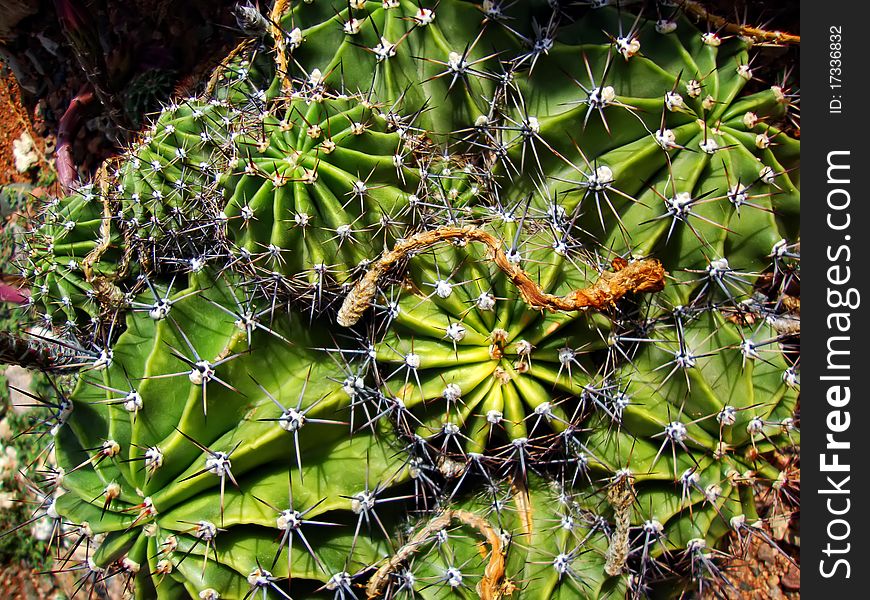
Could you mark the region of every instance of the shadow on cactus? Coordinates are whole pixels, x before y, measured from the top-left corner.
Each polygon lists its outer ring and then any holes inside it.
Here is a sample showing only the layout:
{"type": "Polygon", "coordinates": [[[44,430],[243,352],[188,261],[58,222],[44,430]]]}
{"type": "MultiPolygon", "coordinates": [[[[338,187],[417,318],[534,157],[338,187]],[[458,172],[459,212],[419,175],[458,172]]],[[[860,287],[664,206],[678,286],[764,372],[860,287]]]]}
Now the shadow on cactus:
{"type": "Polygon", "coordinates": [[[43,512],[56,520],[58,564],[79,574],[82,589],[118,576],[135,597],[522,598],[641,597],[667,590],[731,585],[720,564],[729,553],[723,537],[766,536],[754,496],[766,489],[779,513],[793,508],[782,460],[800,443],[795,423],[799,367],[783,347],[797,323],[799,143],[784,133],[795,99],[783,85],[747,95],[753,73],[750,39],[699,30],[674,7],[659,6],[638,15],[613,6],[443,1],[429,6],[400,0],[387,2],[277,3],[268,19],[249,6],[238,10],[250,38],[228,57],[200,95],[167,106],[135,145],[74,194],[47,204],[28,237],[23,270],[32,283],[31,315],[59,368],[79,370],[74,392],[42,400],[49,412],[34,429],[55,446],[58,465],[42,482],[43,512]]]}

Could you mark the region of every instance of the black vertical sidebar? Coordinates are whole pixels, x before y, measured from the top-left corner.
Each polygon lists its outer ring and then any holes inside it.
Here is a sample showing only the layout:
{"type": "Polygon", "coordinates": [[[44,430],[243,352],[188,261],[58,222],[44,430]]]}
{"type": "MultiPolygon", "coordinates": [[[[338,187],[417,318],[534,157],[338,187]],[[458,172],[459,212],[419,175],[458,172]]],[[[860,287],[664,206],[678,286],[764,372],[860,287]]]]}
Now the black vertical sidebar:
{"type": "Polygon", "coordinates": [[[870,374],[870,334],[867,327],[870,297],[870,236],[867,204],[870,198],[870,117],[866,80],[870,73],[870,10],[865,2],[801,0],[800,94],[801,118],[801,270],[802,274],[801,315],[801,592],[804,599],[868,597],[870,508],[870,407],[870,398],[863,377],[870,374]]]}

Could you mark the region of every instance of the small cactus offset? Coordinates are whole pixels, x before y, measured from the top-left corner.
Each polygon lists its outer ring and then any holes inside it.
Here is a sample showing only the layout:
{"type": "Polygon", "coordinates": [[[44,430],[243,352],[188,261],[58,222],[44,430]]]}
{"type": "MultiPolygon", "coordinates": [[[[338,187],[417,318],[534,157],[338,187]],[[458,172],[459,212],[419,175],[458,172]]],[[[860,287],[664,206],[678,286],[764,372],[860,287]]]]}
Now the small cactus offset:
{"type": "Polygon", "coordinates": [[[57,384],[55,396],[33,398],[46,409],[33,429],[54,451],[58,465],[33,481],[41,502],[33,517],[54,519],[58,568],[75,571],[83,590],[120,577],[129,596],[140,598],[637,598],[731,583],[721,569],[732,539],[766,536],[755,497],[769,495],[775,513],[791,507],[786,456],[800,443],[795,418],[800,375],[790,341],[799,330],[799,143],[789,135],[797,99],[785,82],[763,86],[753,68],[751,37],[698,28],[676,5],[626,6],[616,2],[277,1],[267,15],[246,4],[236,10],[246,36],[196,96],[169,103],[124,154],[105,163],[94,182],[46,204],[26,238],[21,267],[32,288],[28,308],[39,352],[56,354],[44,368],[75,373],[73,386],[57,384]]]}

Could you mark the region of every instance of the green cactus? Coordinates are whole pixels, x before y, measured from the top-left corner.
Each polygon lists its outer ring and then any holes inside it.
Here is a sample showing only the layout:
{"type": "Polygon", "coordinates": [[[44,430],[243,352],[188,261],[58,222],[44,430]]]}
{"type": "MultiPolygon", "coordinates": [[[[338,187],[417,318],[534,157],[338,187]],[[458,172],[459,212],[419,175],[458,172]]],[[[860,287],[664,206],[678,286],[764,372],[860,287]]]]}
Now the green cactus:
{"type": "Polygon", "coordinates": [[[792,99],[782,86],[744,94],[752,73],[749,41],[702,32],[671,6],[637,15],[612,7],[446,0],[427,6],[397,1],[277,3],[268,20],[250,6],[239,9],[248,39],[216,71],[202,95],[168,105],[135,145],[102,171],[97,181],[48,204],[29,236],[22,271],[32,282],[31,315],[66,368],[80,368],[75,388],[41,400],[50,413],[38,425],[56,444],[57,470],[44,476],[41,510],[68,531],[59,547],[61,566],[79,569],[84,586],[118,575],[139,598],[362,597],[588,598],[647,595],[672,571],[697,588],[727,580],[717,565],[723,535],[763,535],[753,496],[762,487],[784,495],[785,473],[772,457],[800,442],[794,423],[798,373],[784,350],[792,281],[799,276],[796,250],[800,145],[781,129],[792,99]]]}

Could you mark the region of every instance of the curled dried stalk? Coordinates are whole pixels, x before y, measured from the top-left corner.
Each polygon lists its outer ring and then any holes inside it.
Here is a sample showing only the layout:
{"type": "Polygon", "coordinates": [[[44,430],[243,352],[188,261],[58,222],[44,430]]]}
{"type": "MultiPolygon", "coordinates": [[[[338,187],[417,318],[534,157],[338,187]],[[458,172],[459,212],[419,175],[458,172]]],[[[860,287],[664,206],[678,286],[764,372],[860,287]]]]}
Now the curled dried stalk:
{"type": "Polygon", "coordinates": [[[251,48],[256,44],[256,40],[252,39],[245,39],[236,46],[230,53],[213,71],[206,85],[206,94],[210,95],[213,94],[217,86],[224,74],[229,64],[239,55],[251,48]]]}
{"type": "Polygon", "coordinates": [[[747,37],[759,42],[800,45],[800,36],[779,31],[770,31],[760,28],[734,23],[711,13],[700,3],[694,0],[683,0],[682,7],[687,13],[706,21],[715,28],[720,28],[729,33],[747,37]]]}
{"type": "Polygon", "coordinates": [[[523,527],[523,532],[527,537],[531,538],[533,531],[533,518],[531,502],[529,495],[528,488],[525,481],[518,477],[516,477],[512,485],[513,491],[513,501],[523,527]]]}
{"type": "MultiPolygon", "coordinates": [[[[103,206],[103,214],[100,229],[100,238],[95,246],[82,261],[81,266],[85,279],[92,287],[96,295],[97,300],[103,305],[113,308],[125,307],[128,302],[125,294],[107,277],[100,275],[95,275],[93,267],[108,249],[111,243],[111,229],[113,214],[106,183],[106,165],[104,162],[97,175],[97,179],[103,189],[101,195],[103,206]]],[[[116,273],[114,277],[123,276],[123,273],[116,273]]]]}
{"type": "Polygon", "coordinates": [[[108,195],[102,195],[103,210],[103,214],[100,227],[100,237],[92,250],[86,255],[81,264],[82,270],[87,282],[92,283],[96,278],[93,271],[93,267],[100,259],[110,246],[111,238],[112,209],[108,195]]]}
{"type": "Polygon", "coordinates": [[[482,578],[476,587],[481,600],[495,600],[503,596],[505,568],[505,557],[501,538],[485,519],[469,511],[448,509],[431,520],[391,557],[388,562],[381,566],[369,581],[366,587],[367,598],[372,599],[381,596],[388,582],[390,574],[397,570],[399,566],[420,549],[424,543],[439,531],[445,528],[455,519],[480,532],[490,546],[490,556],[482,578]]]}
{"type": "Polygon", "coordinates": [[[288,77],[289,69],[289,62],[287,56],[287,44],[286,37],[280,25],[281,19],[290,7],[290,0],[276,0],[269,17],[270,27],[270,32],[274,41],[276,56],[276,65],[277,71],[282,77],[282,89],[289,89],[288,77]]]}
{"type": "Polygon", "coordinates": [[[607,498],[614,511],[615,525],[605,557],[605,572],[610,576],[620,575],[624,568],[629,554],[629,534],[631,509],[634,499],[634,489],[629,475],[622,475],[617,478],[608,490],[607,498]]]}
{"type": "Polygon", "coordinates": [[[621,258],[613,262],[614,272],[603,272],[598,280],[590,287],[574,291],[563,297],[546,293],[518,266],[510,262],[498,239],[492,235],[474,226],[459,227],[445,227],[419,233],[398,242],[392,250],[386,251],[354,286],[344,300],[337,316],[337,322],[344,327],[350,327],[357,323],[374,299],[380,278],[404,259],[443,241],[458,240],[481,243],[488,248],[490,257],[519,290],[522,298],[532,309],[558,311],[575,311],[588,308],[604,310],[628,293],[656,292],[662,290],[666,273],[658,260],[647,259],[629,263],[621,258]]]}

